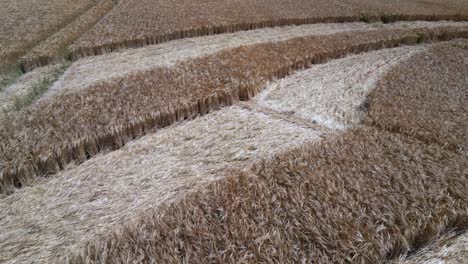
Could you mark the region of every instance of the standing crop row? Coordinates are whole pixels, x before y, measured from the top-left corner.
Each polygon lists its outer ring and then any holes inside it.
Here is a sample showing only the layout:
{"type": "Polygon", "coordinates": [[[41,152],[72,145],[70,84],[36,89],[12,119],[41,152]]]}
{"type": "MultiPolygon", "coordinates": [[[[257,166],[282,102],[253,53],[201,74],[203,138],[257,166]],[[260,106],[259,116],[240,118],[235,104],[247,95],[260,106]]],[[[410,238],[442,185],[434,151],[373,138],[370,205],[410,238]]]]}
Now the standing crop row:
{"type": "Polygon", "coordinates": [[[463,176],[466,160],[463,156],[429,145],[422,144],[413,138],[380,130],[366,126],[362,126],[335,137],[328,138],[319,143],[309,144],[274,157],[259,164],[249,173],[236,173],[174,203],[147,211],[126,225],[97,239],[89,240],[86,249],[76,254],[71,263],[100,263],[104,260],[114,263],[124,262],[128,259],[138,259],[143,262],[200,263],[214,262],[219,263],[299,263],[303,262],[332,263],[382,263],[400,258],[422,246],[448,229],[466,229],[468,194],[466,189],[467,179],[463,176]]]}
{"type": "Polygon", "coordinates": [[[102,0],[74,21],[39,44],[30,50],[23,56],[20,59],[20,64],[24,72],[25,71],[29,71],[35,68],[58,62],[60,62],[63,58],[68,56],[65,51],[66,47],[83,34],[87,30],[95,24],[115,6],[112,0],[102,0]]]}
{"type": "Polygon", "coordinates": [[[59,30],[65,25],[71,22],[89,9],[94,6],[96,1],[92,0],[39,0],[35,1],[23,0],[7,0],[5,1],[0,1],[0,70],[16,62],[19,57],[25,54],[28,50],[59,30]]]}
{"type": "Polygon", "coordinates": [[[137,73],[107,82],[98,83],[88,89],[72,93],[58,95],[16,113],[0,116],[0,158],[0,192],[10,192],[15,188],[27,184],[36,176],[55,173],[74,160],[82,161],[95,154],[105,147],[118,148],[130,140],[155,128],[167,126],[175,122],[207,113],[213,109],[232,104],[239,100],[246,100],[258,93],[269,80],[283,77],[295,70],[351,53],[415,43],[423,36],[428,40],[440,39],[445,40],[468,35],[466,27],[443,27],[427,29],[374,30],[370,32],[340,33],[328,36],[298,38],[282,42],[261,44],[236,48],[182,63],[171,69],[161,68],[137,73]]]}
{"type": "Polygon", "coordinates": [[[76,43],[71,46],[72,53],[75,58],[100,54],[123,48],[136,47],[164,42],[175,39],[258,28],[298,24],[328,22],[341,22],[362,21],[369,22],[380,20],[386,23],[398,20],[462,20],[468,18],[468,6],[460,1],[450,0],[441,5],[438,0],[420,1],[402,1],[368,0],[364,1],[348,0],[297,0],[291,1],[267,0],[212,1],[206,0],[131,0],[122,2],[92,29],[83,35],[76,43]]]}

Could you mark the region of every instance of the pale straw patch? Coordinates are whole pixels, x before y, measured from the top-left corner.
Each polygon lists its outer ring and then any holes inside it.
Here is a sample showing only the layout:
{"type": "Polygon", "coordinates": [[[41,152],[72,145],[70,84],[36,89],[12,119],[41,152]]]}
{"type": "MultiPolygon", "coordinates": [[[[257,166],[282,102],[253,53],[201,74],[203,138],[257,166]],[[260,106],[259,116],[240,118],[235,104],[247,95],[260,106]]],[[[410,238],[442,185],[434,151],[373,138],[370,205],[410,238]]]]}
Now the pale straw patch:
{"type": "Polygon", "coordinates": [[[411,46],[375,51],[347,57],[342,59],[334,60],[325,64],[315,65],[306,70],[300,71],[286,78],[273,82],[261,93],[253,99],[259,104],[277,111],[288,113],[331,128],[343,129],[349,126],[359,124],[365,115],[366,107],[366,97],[375,87],[380,78],[391,68],[400,62],[426,49],[427,46],[411,46]]]}
{"type": "Polygon", "coordinates": [[[100,154],[80,165],[61,172],[53,177],[40,179],[34,186],[24,188],[11,195],[0,200],[0,262],[19,263],[41,260],[50,263],[68,253],[82,250],[83,244],[98,234],[109,232],[116,226],[131,220],[141,213],[166,202],[173,201],[202,186],[229,173],[230,169],[246,169],[253,161],[267,157],[287,148],[318,140],[323,134],[319,131],[307,128],[259,113],[236,107],[228,107],[199,118],[160,130],[156,133],[145,136],[130,143],[121,149],[105,154],[100,154]]]}
{"type": "Polygon", "coordinates": [[[60,80],[54,84],[45,96],[50,96],[62,90],[76,90],[85,88],[96,82],[103,81],[133,73],[159,67],[172,67],[178,62],[215,53],[222,50],[247,45],[272,42],[277,42],[300,37],[328,35],[339,33],[364,30],[369,31],[387,29],[407,29],[423,27],[431,29],[435,27],[468,25],[466,22],[429,22],[418,21],[414,22],[399,22],[391,24],[345,23],[316,24],[268,28],[224,34],[177,40],[161,44],[126,50],[82,59],[76,62],[68,69],[60,80]]]}
{"type": "Polygon", "coordinates": [[[398,264],[454,264],[465,263],[468,259],[468,232],[464,231],[462,234],[458,234],[455,232],[449,232],[434,240],[429,244],[424,247],[418,251],[413,255],[404,260],[399,261],[398,264]]]}

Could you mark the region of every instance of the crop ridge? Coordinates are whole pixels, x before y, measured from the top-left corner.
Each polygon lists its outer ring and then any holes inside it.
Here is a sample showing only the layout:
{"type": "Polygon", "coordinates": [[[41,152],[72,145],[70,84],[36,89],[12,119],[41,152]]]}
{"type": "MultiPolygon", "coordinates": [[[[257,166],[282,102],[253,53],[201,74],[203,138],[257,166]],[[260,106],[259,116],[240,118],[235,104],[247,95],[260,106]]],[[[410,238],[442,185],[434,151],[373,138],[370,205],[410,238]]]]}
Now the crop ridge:
{"type": "MultiPolygon", "coordinates": [[[[76,60],[87,57],[100,55],[124,49],[135,48],[164,43],[173,40],[203,36],[251,30],[269,27],[276,27],[298,25],[322,23],[338,23],[363,22],[362,16],[349,16],[335,17],[334,16],[322,18],[315,17],[305,18],[293,18],[274,20],[269,20],[251,23],[241,23],[221,26],[205,27],[176,31],[164,34],[151,36],[146,36],[107,43],[95,46],[79,45],[75,43],[70,46],[70,54],[72,59],[76,60]]],[[[387,23],[385,19],[391,17],[392,22],[403,21],[444,21],[448,20],[457,21],[468,21],[468,15],[457,14],[455,15],[373,15],[366,17],[366,21],[383,21],[387,23]]]]}
{"type": "MultiPolygon", "coordinates": [[[[0,64],[0,71],[5,71],[12,67],[16,67],[19,58],[27,53],[29,49],[33,48],[38,44],[36,43],[41,43],[58,32],[62,29],[59,25],[46,25],[44,29],[41,31],[42,35],[38,36],[34,39],[29,39],[29,37],[20,41],[22,42],[17,44],[18,47],[12,48],[7,45],[5,50],[3,52],[0,48],[0,59],[2,60],[2,64],[0,64]]],[[[84,14],[85,14],[95,6],[96,2],[89,2],[88,4],[79,8],[76,13],[61,20],[61,24],[68,25],[72,23],[78,18],[84,14]]],[[[19,67],[21,68],[21,63],[19,63],[19,67]]],[[[21,36],[24,38],[26,36],[21,36]]],[[[23,73],[25,71],[22,69],[23,73]]]]}
{"type": "MultiPolygon", "coordinates": [[[[466,109],[466,94],[467,84],[463,74],[468,71],[468,64],[463,61],[468,54],[465,50],[455,45],[434,44],[428,51],[417,54],[408,60],[393,68],[380,79],[376,89],[368,95],[368,114],[364,122],[374,127],[394,133],[399,133],[407,135],[427,144],[436,144],[447,150],[466,155],[468,146],[466,109]],[[447,65],[445,68],[438,65],[447,65]]],[[[467,40],[459,40],[458,42],[466,45],[467,40]]]]}
{"type": "MultiPolygon", "coordinates": [[[[105,126],[99,125],[101,117],[92,122],[86,115],[86,122],[79,125],[68,123],[72,126],[78,126],[65,134],[61,133],[60,140],[46,137],[54,142],[43,142],[34,135],[37,125],[42,128],[52,125],[49,129],[61,129],[57,122],[57,115],[52,119],[41,115],[57,106],[64,111],[62,103],[73,101],[84,102],[88,100],[101,100],[95,94],[108,94],[118,83],[99,84],[93,89],[75,94],[54,97],[55,103],[45,102],[46,108],[35,113],[30,109],[20,112],[18,116],[24,115],[26,119],[10,116],[4,117],[7,123],[17,123],[24,128],[1,127],[0,132],[6,138],[0,149],[5,154],[0,174],[0,193],[12,193],[14,189],[30,183],[35,177],[53,174],[61,170],[71,161],[83,161],[96,154],[103,148],[120,148],[129,141],[153,129],[167,126],[179,121],[205,114],[220,107],[232,104],[240,100],[247,100],[257,94],[269,80],[286,76],[296,69],[302,69],[312,64],[319,63],[351,53],[357,53],[377,49],[394,47],[404,44],[417,44],[419,39],[423,41],[446,40],[468,36],[468,30],[463,27],[443,27],[438,29],[386,30],[379,32],[359,32],[351,34],[338,34],[322,38],[301,38],[273,44],[264,44],[238,48],[178,65],[184,76],[200,67],[203,72],[217,66],[209,62],[223,60],[232,64],[228,72],[212,71],[219,79],[214,83],[205,83],[213,88],[187,100],[175,99],[180,103],[167,106],[162,105],[159,109],[130,110],[129,116],[120,118],[105,126]],[[269,52],[275,52],[273,61],[264,61],[265,65],[250,65],[243,62],[249,54],[258,54],[267,58],[269,52]],[[90,126],[85,133],[77,129],[81,125],[90,126]],[[33,120],[44,124],[28,125],[33,120]],[[257,67],[263,70],[256,74],[257,67]],[[21,146],[17,145],[18,140],[22,141],[21,146]],[[83,97],[87,93],[92,97],[83,97]]],[[[173,76],[172,70],[148,71],[151,76],[173,76]]],[[[128,85],[125,80],[119,85],[128,85]]],[[[77,104],[79,108],[83,108],[83,104],[77,104]]],[[[132,83],[137,88],[139,83],[132,83]]],[[[193,81],[187,80],[187,85],[193,81]]]]}
{"type": "Polygon", "coordinates": [[[140,259],[145,262],[157,260],[169,263],[178,263],[186,261],[197,263],[216,262],[269,262],[294,263],[306,260],[312,260],[325,263],[335,263],[345,260],[358,263],[377,263],[396,259],[421,246],[447,230],[466,227],[466,192],[463,175],[466,159],[458,154],[441,149],[437,146],[414,143],[410,137],[378,130],[365,125],[319,142],[298,147],[256,164],[251,172],[233,172],[229,177],[218,180],[202,190],[190,194],[179,201],[148,212],[131,222],[98,239],[90,240],[85,250],[67,259],[68,263],[86,263],[119,262],[128,259],[140,259]],[[401,160],[410,159],[411,163],[401,160]]]}
{"type": "Polygon", "coordinates": [[[58,63],[71,59],[70,54],[66,54],[66,47],[83,34],[83,33],[101,20],[115,5],[114,0],[100,0],[97,4],[93,6],[84,13],[77,17],[62,29],[47,38],[38,45],[34,47],[21,57],[19,61],[20,66],[23,72],[28,72],[36,68],[49,65],[50,64],[58,63]]]}
{"type": "Polygon", "coordinates": [[[415,22],[399,22],[391,24],[370,24],[361,22],[342,24],[335,23],[321,24],[311,24],[299,26],[291,26],[272,28],[266,28],[248,31],[241,31],[233,33],[177,40],[157,45],[153,45],[135,49],[127,49],[103,55],[85,58],[74,62],[72,66],[45,96],[49,96],[65,90],[75,90],[87,88],[93,83],[110,79],[158,67],[174,67],[177,62],[213,54],[219,51],[249,45],[271,42],[276,42],[299,37],[321,36],[344,32],[367,31],[387,29],[412,28],[436,28],[442,26],[468,26],[468,22],[427,22],[417,21],[415,22]]]}
{"type": "Polygon", "coordinates": [[[108,232],[148,210],[148,206],[155,209],[161,204],[178,200],[194,190],[201,189],[214,180],[224,177],[229,171],[249,168],[254,162],[302,144],[323,139],[328,134],[317,127],[305,127],[241,106],[226,107],[190,121],[185,121],[144,136],[131,142],[121,149],[99,154],[81,164],[69,167],[53,177],[37,179],[36,183],[0,200],[0,210],[5,217],[0,218],[0,232],[5,239],[0,239],[0,262],[5,264],[34,262],[38,258],[47,263],[64,263],[58,260],[63,256],[84,249],[87,240],[104,232],[108,232]]]}

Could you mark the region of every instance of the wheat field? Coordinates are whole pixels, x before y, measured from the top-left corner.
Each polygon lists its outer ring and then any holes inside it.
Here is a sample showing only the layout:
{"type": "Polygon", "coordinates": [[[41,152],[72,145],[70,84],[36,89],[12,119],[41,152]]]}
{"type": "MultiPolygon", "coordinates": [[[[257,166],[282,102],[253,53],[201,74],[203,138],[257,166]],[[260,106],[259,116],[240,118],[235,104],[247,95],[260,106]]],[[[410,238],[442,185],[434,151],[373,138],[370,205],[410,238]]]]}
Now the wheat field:
{"type": "Polygon", "coordinates": [[[463,20],[468,10],[468,5],[462,1],[445,1],[441,5],[439,0],[419,1],[394,1],[390,4],[383,0],[371,1],[339,0],[302,0],[290,1],[268,0],[211,1],[207,0],[190,1],[186,0],[132,0],[123,2],[91,30],[85,33],[72,47],[73,52],[76,57],[100,54],[121,48],[135,47],[163,42],[174,39],[266,27],[323,22],[337,22],[370,21],[381,20],[387,22],[398,20],[463,20]]]}
{"type": "Polygon", "coordinates": [[[35,177],[55,173],[74,160],[82,161],[99,152],[101,148],[119,148],[127,142],[156,127],[164,127],[178,121],[207,113],[221,106],[230,105],[239,100],[246,100],[259,92],[265,83],[275,78],[279,78],[308,65],[352,53],[416,42],[418,38],[429,40],[454,38],[468,35],[468,30],[464,25],[454,26],[443,26],[433,28],[393,29],[367,32],[333,34],[329,36],[296,38],[276,43],[270,43],[239,47],[181,63],[176,68],[157,68],[104,82],[99,82],[82,92],[54,96],[49,100],[39,102],[26,110],[1,116],[5,125],[0,127],[0,135],[4,138],[0,151],[4,158],[0,163],[3,169],[0,173],[0,192],[9,192],[15,187],[26,185],[35,177]],[[261,63],[252,64],[247,62],[253,57],[261,63]],[[103,101],[107,106],[105,111],[100,110],[102,106],[103,101]],[[33,133],[39,129],[42,133],[33,133]]]}
{"type": "MultiPolygon", "coordinates": [[[[458,41],[432,45],[416,51],[396,66],[387,69],[368,96],[368,113],[360,126],[349,129],[342,133],[333,132],[319,141],[312,141],[256,163],[248,170],[229,171],[228,175],[178,201],[149,212],[144,212],[136,219],[98,240],[91,240],[84,251],[67,259],[72,263],[125,262],[132,259],[148,262],[157,261],[169,263],[191,262],[296,263],[301,261],[370,263],[384,261],[398,261],[409,254],[408,262],[441,257],[430,243],[438,236],[450,236],[451,230],[466,230],[468,192],[465,188],[468,174],[466,156],[438,143],[422,143],[410,134],[393,132],[371,124],[370,120],[375,119],[372,109],[381,103],[381,98],[386,98],[390,87],[402,87],[402,91],[411,94],[425,87],[429,97],[444,96],[445,91],[437,89],[446,79],[432,80],[429,87],[416,84],[429,69],[433,72],[453,67],[460,69],[466,62],[458,60],[466,51],[459,47],[458,41]],[[415,82],[410,86],[401,86],[409,80],[403,77],[391,78],[396,70],[412,71],[415,82]],[[420,255],[409,255],[415,248],[423,248],[420,255]]],[[[466,254],[463,239],[452,254],[455,261],[466,254]]],[[[401,109],[417,104],[421,108],[430,102],[420,96],[401,109]]],[[[333,60],[323,66],[340,68],[348,60],[356,60],[354,56],[337,65],[333,60]]],[[[452,122],[461,121],[462,116],[447,116],[452,122]]],[[[413,117],[415,122],[424,123],[425,116],[413,117]]],[[[356,57],[361,61],[369,60],[368,53],[356,57]]],[[[433,127],[433,134],[443,132],[443,128],[433,127]]],[[[447,78],[464,79],[456,74],[447,78]]],[[[453,99],[458,98],[457,94],[448,92],[453,99]]],[[[456,90],[466,88],[466,86],[452,87],[456,90]]],[[[328,72],[323,72],[321,78],[326,78],[328,72]]],[[[351,75],[341,75],[345,81],[351,75]]],[[[284,111],[276,114],[288,116],[284,111]]]]}
{"type": "Polygon", "coordinates": [[[457,0],[313,0],[195,1],[139,0],[19,1],[7,0],[0,2],[0,216],[0,263],[452,263],[463,263],[468,256],[467,240],[468,218],[468,107],[468,2],[457,0]]]}
{"type": "Polygon", "coordinates": [[[89,9],[95,4],[94,0],[63,1],[61,0],[40,0],[36,1],[24,0],[19,0],[15,1],[0,1],[0,14],[1,18],[0,29],[0,71],[12,64],[14,64],[19,57],[23,55],[37,43],[43,41],[50,35],[59,30],[63,24],[67,24],[71,22],[89,9]]]}
{"type": "Polygon", "coordinates": [[[82,34],[102,19],[114,6],[113,0],[100,0],[99,2],[75,20],[48,37],[38,45],[27,51],[20,59],[21,68],[25,71],[30,71],[38,67],[60,62],[63,60],[63,56],[71,56],[64,53],[68,52],[67,46],[73,42],[82,34]]]}

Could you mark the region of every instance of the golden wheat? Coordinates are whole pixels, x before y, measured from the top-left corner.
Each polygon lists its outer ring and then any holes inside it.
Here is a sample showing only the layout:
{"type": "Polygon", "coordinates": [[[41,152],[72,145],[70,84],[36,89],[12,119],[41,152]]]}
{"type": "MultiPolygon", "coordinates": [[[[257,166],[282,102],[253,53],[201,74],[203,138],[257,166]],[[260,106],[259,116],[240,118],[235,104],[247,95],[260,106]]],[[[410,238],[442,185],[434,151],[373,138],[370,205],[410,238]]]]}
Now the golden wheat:
{"type": "Polygon", "coordinates": [[[386,0],[368,0],[364,1],[348,0],[343,1],[333,0],[299,0],[291,1],[269,0],[214,1],[204,0],[191,1],[187,0],[130,0],[122,2],[92,29],[84,34],[76,43],[71,46],[74,58],[100,54],[123,48],[136,47],[164,42],[175,39],[253,29],[255,28],[328,22],[372,21],[379,20],[390,22],[398,20],[462,20],[468,18],[468,5],[458,1],[447,1],[441,5],[438,0],[418,1],[393,1],[389,4],[386,0]]]}
{"type": "Polygon", "coordinates": [[[399,261],[395,261],[396,264],[409,264],[432,263],[436,263],[457,264],[466,262],[468,258],[468,230],[451,230],[436,238],[420,249],[404,259],[399,261]]]}
{"type": "Polygon", "coordinates": [[[232,104],[239,100],[246,100],[258,93],[269,80],[283,77],[294,70],[350,53],[414,43],[421,39],[428,40],[449,39],[468,35],[468,28],[451,26],[428,29],[381,30],[369,32],[343,33],[321,37],[298,38],[282,42],[262,44],[237,48],[179,64],[175,68],[167,69],[161,68],[130,75],[105,83],[99,83],[84,91],[56,96],[17,113],[1,116],[0,136],[4,139],[0,143],[0,192],[11,192],[15,188],[26,184],[36,176],[56,173],[73,160],[82,161],[95,154],[104,147],[119,148],[130,140],[156,127],[164,127],[178,121],[207,113],[213,109],[232,104]]]}
{"type": "Polygon", "coordinates": [[[253,100],[261,106],[285,113],[334,129],[345,129],[349,127],[359,125],[366,116],[367,109],[363,106],[367,103],[368,94],[375,89],[379,80],[388,70],[414,55],[427,49],[430,45],[419,45],[417,46],[407,46],[368,52],[330,61],[323,64],[314,65],[306,70],[300,71],[284,78],[272,82],[257,96],[253,100]]]}
{"type": "Polygon", "coordinates": [[[433,22],[418,21],[414,22],[398,22],[389,24],[377,23],[328,23],[258,29],[245,31],[177,40],[157,45],[151,45],[135,49],[130,49],[98,56],[88,57],[75,62],[67,71],[61,80],[53,85],[46,96],[49,96],[61,91],[68,90],[74,91],[80,89],[84,89],[95,82],[107,80],[139,71],[159,67],[174,67],[177,61],[191,59],[212,54],[225,49],[235,48],[240,46],[282,41],[293,38],[329,35],[342,32],[367,31],[386,29],[417,28],[428,28],[444,26],[468,26],[468,22],[433,22]]]}
{"type": "Polygon", "coordinates": [[[466,155],[468,150],[468,119],[467,115],[468,109],[467,98],[468,85],[466,78],[468,71],[466,60],[468,56],[468,50],[456,46],[461,43],[468,44],[467,40],[459,40],[451,45],[434,45],[430,52],[421,53],[388,72],[377,85],[378,88],[371,93],[368,102],[369,108],[366,123],[390,131],[407,134],[427,143],[436,143],[450,150],[459,152],[466,155]],[[440,65],[447,65],[441,68],[440,65]]]}
{"type": "Polygon", "coordinates": [[[52,177],[40,179],[32,186],[21,190],[0,200],[0,210],[5,217],[0,217],[0,232],[5,239],[0,239],[0,264],[29,263],[41,258],[46,263],[61,263],[60,258],[74,251],[83,250],[87,240],[97,237],[103,232],[109,232],[150,208],[155,208],[164,203],[177,201],[188,193],[201,188],[222,177],[231,170],[250,167],[254,162],[307,142],[318,141],[325,136],[326,132],[292,123],[285,120],[237,106],[224,108],[199,118],[168,127],[135,140],[118,150],[98,155],[80,165],[65,170],[52,177]]]}
{"type": "Polygon", "coordinates": [[[179,202],[149,211],[124,227],[90,241],[85,251],[71,259],[69,263],[124,263],[128,260],[139,260],[144,263],[297,263],[305,262],[328,263],[379,263],[396,258],[422,245],[449,228],[465,228],[468,222],[467,208],[468,200],[466,169],[468,165],[465,157],[442,149],[438,146],[420,144],[407,136],[390,133],[366,127],[360,127],[346,132],[336,138],[330,138],[317,144],[304,146],[258,164],[251,173],[231,173],[231,177],[216,182],[205,189],[189,195],[179,202]]]}
{"type": "Polygon", "coordinates": [[[59,62],[63,60],[65,50],[66,46],[71,43],[100,20],[107,12],[113,8],[114,4],[112,0],[102,0],[82,15],[65,27],[49,37],[38,45],[29,50],[25,55],[20,58],[20,64],[24,72],[25,71],[30,71],[35,68],[59,62]]]}
{"type": "Polygon", "coordinates": [[[28,49],[45,39],[50,35],[59,30],[63,25],[71,22],[95,4],[95,0],[41,0],[37,1],[21,0],[0,1],[0,70],[16,62],[19,57],[26,53],[28,49]]]}
{"type": "MultiPolygon", "coordinates": [[[[170,262],[205,262],[214,251],[218,262],[236,262],[240,259],[249,262],[296,262],[301,259],[329,262],[378,262],[407,255],[446,230],[466,228],[466,159],[461,155],[445,150],[437,144],[427,146],[410,136],[368,127],[354,129],[341,136],[327,135],[324,143],[310,144],[261,163],[252,170],[239,174],[234,168],[249,168],[248,161],[306,141],[317,142],[321,132],[302,127],[233,106],[200,118],[161,130],[134,141],[120,150],[101,155],[83,164],[60,173],[56,177],[38,180],[35,186],[24,189],[0,201],[0,210],[8,216],[0,220],[3,233],[7,238],[0,246],[0,262],[27,262],[39,258],[45,262],[123,262],[131,260],[170,262]],[[227,176],[255,177],[245,185],[236,183],[232,188],[241,189],[231,194],[222,178],[227,176]],[[213,194],[210,185],[206,201],[204,189],[178,202],[184,196],[211,181],[220,178],[222,187],[213,194]],[[186,254],[174,251],[173,240],[179,243],[190,243],[188,247],[179,246],[177,250],[187,249],[186,254]],[[161,229],[170,232],[175,229],[170,238],[159,236],[161,229]],[[156,208],[166,201],[177,203],[168,207],[156,208]],[[271,255],[270,248],[281,249],[280,253],[271,255]],[[215,225],[225,217],[227,224],[215,225]],[[239,223],[229,218],[242,216],[239,223]],[[132,221],[126,228],[119,225],[128,221],[132,221]],[[69,253],[79,255],[68,260],[69,253]],[[178,214],[181,206],[186,214],[178,214]],[[158,218],[168,212],[170,217],[158,218]],[[260,191],[256,184],[264,184],[260,191]],[[261,217],[252,217],[261,211],[261,217]],[[206,236],[199,240],[200,232],[206,236]],[[228,237],[222,228],[229,230],[228,237]]],[[[434,69],[452,69],[463,73],[460,60],[464,39],[418,47],[405,47],[358,55],[362,58],[382,53],[394,54],[381,60],[397,59],[410,50],[417,50],[396,67],[417,67],[421,57],[434,59],[434,69]]],[[[415,82],[429,70],[423,62],[423,70],[412,71],[415,82]]],[[[413,93],[409,88],[399,92],[405,97],[413,93]]],[[[428,88],[429,92],[443,95],[444,91],[428,88]]],[[[447,121],[460,118],[446,113],[447,121]]],[[[393,87],[386,85],[376,91],[382,92],[393,87]]],[[[338,61],[359,57],[352,56],[338,61]]]]}

